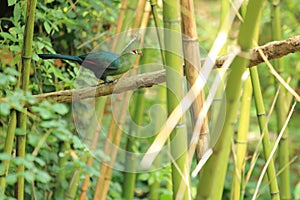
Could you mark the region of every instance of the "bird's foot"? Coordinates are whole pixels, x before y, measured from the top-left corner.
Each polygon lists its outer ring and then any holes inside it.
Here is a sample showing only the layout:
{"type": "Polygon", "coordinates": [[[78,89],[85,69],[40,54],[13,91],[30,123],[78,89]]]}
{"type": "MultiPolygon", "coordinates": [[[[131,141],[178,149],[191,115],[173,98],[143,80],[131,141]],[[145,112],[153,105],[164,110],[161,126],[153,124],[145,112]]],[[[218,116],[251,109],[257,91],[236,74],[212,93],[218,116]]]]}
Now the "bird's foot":
{"type": "Polygon", "coordinates": [[[115,80],[101,80],[100,82],[99,80],[99,85],[104,85],[109,84],[115,82],[115,80]]]}

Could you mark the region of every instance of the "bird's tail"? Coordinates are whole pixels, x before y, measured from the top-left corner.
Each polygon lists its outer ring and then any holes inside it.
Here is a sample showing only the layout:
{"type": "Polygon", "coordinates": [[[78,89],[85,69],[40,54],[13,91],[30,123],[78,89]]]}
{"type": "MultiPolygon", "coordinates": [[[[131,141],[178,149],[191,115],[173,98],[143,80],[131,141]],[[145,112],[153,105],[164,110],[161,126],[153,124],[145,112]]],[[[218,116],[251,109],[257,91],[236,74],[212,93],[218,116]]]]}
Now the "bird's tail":
{"type": "Polygon", "coordinates": [[[73,61],[78,62],[76,63],[82,64],[83,60],[80,57],[76,56],[63,55],[57,54],[38,54],[39,57],[43,59],[61,59],[73,61]]]}

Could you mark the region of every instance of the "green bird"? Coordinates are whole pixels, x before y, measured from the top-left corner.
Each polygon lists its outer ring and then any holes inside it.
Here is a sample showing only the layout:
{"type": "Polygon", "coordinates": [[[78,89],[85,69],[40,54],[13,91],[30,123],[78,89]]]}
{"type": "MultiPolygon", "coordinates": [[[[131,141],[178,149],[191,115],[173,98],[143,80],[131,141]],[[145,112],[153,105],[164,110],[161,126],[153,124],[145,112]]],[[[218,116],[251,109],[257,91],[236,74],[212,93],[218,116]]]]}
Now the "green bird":
{"type": "Polygon", "coordinates": [[[135,55],[142,55],[142,51],[138,49],[127,51],[120,55],[110,52],[93,52],[88,54],[77,56],[64,55],[56,54],[38,54],[39,57],[43,59],[60,59],[72,61],[76,62],[85,68],[91,70],[97,78],[107,82],[107,76],[114,76],[122,74],[132,68],[132,62],[130,56],[135,55]]]}

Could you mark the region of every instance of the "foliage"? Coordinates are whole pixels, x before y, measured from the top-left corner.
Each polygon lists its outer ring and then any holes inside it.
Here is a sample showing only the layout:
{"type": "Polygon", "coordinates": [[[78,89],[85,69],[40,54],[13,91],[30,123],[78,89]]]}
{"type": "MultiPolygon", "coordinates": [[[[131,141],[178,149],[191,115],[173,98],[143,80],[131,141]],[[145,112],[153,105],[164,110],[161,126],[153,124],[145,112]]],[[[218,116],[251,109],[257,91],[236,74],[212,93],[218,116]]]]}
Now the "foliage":
{"type": "MultiPolygon", "coordinates": [[[[92,200],[95,185],[99,174],[98,160],[91,166],[87,166],[85,161],[80,159],[88,150],[77,133],[73,121],[72,109],[70,104],[54,103],[47,101],[37,102],[32,95],[74,88],[76,75],[79,71],[78,65],[70,62],[41,61],[36,54],[43,53],[82,54],[92,51],[98,44],[98,40],[92,40],[98,37],[102,40],[114,33],[115,24],[120,8],[120,2],[116,0],[95,1],[91,0],[77,1],[50,0],[38,1],[36,13],[35,32],[33,44],[32,66],[30,80],[30,93],[20,90],[17,83],[20,76],[21,49],[22,51],[26,6],[25,1],[7,0],[8,5],[12,11],[11,16],[0,16],[0,108],[0,160],[10,160],[9,174],[6,178],[7,186],[5,196],[13,200],[15,184],[18,176],[25,176],[25,198],[43,199],[45,196],[59,199],[66,199],[57,192],[59,188],[67,190],[75,171],[79,168],[83,169],[82,174],[87,173],[91,176],[91,188],[87,197],[92,200]],[[10,114],[12,110],[22,111],[24,104],[32,105],[28,111],[28,120],[26,156],[23,160],[3,153],[10,114]],[[21,174],[16,173],[16,168],[21,163],[25,165],[25,172],[21,174]],[[70,148],[63,149],[64,145],[70,148]],[[59,179],[61,174],[64,179],[59,179]]],[[[196,16],[200,43],[202,48],[208,51],[215,38],[217,31],[215,27],[218,23],[219,5],[217,1],[208,1],[200,2],[196,1],[196,16]],[[204,5],[206,9],[199,9],[204,5]]],[[[153,173],[142,173],[137,176],[137,187],[144,195],[149,192],[148,186],[155,181],[159,181],[163,184],[160,190],[161,199],[170,199],[173,193],[168,189],[170,169],[168,167],[153,173]]],[[[297,34],[300,30],[299,3],[295,0],[288,0],[281,3],[282,7],[283,37],[286,38],[297,34]]],[[[274,79],[265,65],[261,64],[259,71],[266,108],[270,107],[275,90],[273,85],[274,79]]],[[[299,89],[300,65],[298,61],[300,57],[300,53],[287,56],[284,60],[286,66],[283,77],[291,77],[291,85],[299,89]]],[[[290,121],[291,149],[292,157],[299,154],[299,146],[300,142],[298,135],[300,126],[297,120],[299,116],[300,107],[297,107],[294,118],[290,121]]],[[[271,40],[270,21],[270,5],[268,5],[262,17],[261,26],[261,35],[259,43],[263,44],[271,40]]],[[[246,187],[245,199],[250,199],[254,191],[258,177],[264,164],[263,158],[259,157],[254,171],[246,187]]],[[[122,181],[122,172],[114,171],[108,199],[121,199],[122,181]]],[[[299,159],[292,163],[292,191],[295,199],[300,199],[299,159]]],[[[251,122],[250,133],[257,139],[258,128],[253,105],[251,110],[251,122]]],[[[229,197],[231,177],[233,170],[233,160],[229,164],[229,172],[227,177],[223,197],[229,197]]],[[[155,103],[155,92],[149,92],[145,97],[147,111],[155,103]]],[[[111,108],[107,107],[103,122],[102,130],[108,132],[110,120],[109,112],[111,108]]],[[[271,133],[276,131],[276,117],[272,114],[269,126],[271,133]]],[[[237,19],[230,36],[230,43],[235,39],[239,23],[237,19]]],[[[249,156],[253,154],[257,140],[250,142],[248,152],[249,156]]],[[[143,124],[151,124],[151,116],[145,111],[143,124]]],[[[268,192],[266,186],[262,191],[260,198],[267,198],[268,192]]],[[[134,98],[130,103],[130,108],[134,108],[134,98]]],[[[192,178],[192,185],[195,186],[198,181],[192,178]]],[[[250,169],[247,161],[245,170],[250,169]]],[[[21,130],[17,129],[15,134],[20,134],[21,130]]],[[[0,172],[4,165],[0,164],[0,172]]],[[[81,192],[77,192],[77,199],[81,192]]],[[[264,187],[269,183],[264,182],[264,187]]],[[[0,200],[5,198],[0,195],[0,200]]],[[[127,123],[125,129],[129,128],[127,123]]]]}

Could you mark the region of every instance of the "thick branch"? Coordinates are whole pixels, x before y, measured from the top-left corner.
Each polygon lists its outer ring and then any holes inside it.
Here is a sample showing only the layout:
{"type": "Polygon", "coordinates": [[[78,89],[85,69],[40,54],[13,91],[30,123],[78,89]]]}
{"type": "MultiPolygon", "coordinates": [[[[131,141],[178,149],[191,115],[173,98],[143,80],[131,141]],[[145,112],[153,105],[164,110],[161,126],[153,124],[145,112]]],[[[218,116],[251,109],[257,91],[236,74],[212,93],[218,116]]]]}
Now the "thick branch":
{"type": "Polygon", "coordinates": [[[115,81],[111,83],[82,88],[78,89],[66,90],[48,93],[36,95],[33,96],[39,101],[46,99],[50,99],[56,102],[68,102],[77,101],[82,99],[93,98],[108,95],[114,93],[119,93],[143,87],[150,87],[157,84],[161,83],[165,81],[165,70],[161,70],[153,72],[141,74],[135,76],[123,78],[115,81]]]}
{"type": "MultiPolygon", "coordinates": [[[[295,52],[300,51],[300,35],[298,35],[285,40],[280,41],[276,41],[270,42],[262,46],[257,47],[250,50],[250,60],[249,67],[251,67],[259,64],[263,62],[264,62],[258,51],[260,48],[269,60],[279,58],[291,53],[295,52]]],[[[227,57],[228,56],[223,56],[219,58],[218,58],[216,62],[216,67],[221,68],[223,64],[227,57]]]]}
{"type": "MultiPolygon", "coordinates": [[[[78,100],[82,99],[91,98],[108,95],[114,93],[119,93],[138,88],[143,87],[150,87],[157,84],[161,83],[165,81],[165,70],[161,70],[159,71],[141,74],[131,77],[124,78],[108,84],[89,87],[77,89],[60,91],[48,93],[44,94],[34,95],[37,99],[39,101],[46,99],[50,99],[56,102],[69,102],[78,100]]],[[[274,41],[267,44],[250,50],[250,60],[249,67],[262,63],[263,61],[258,51],[258,48],[262,50],[269,60],[281,57],[294,52],[300,51],[300,36],[296,36],[286,40],[278,41],[274,41]]],[[[227,57],[228,56],[223,56],[217,59],[215,67],[222,67],[223,64],[227,57]]]]}

